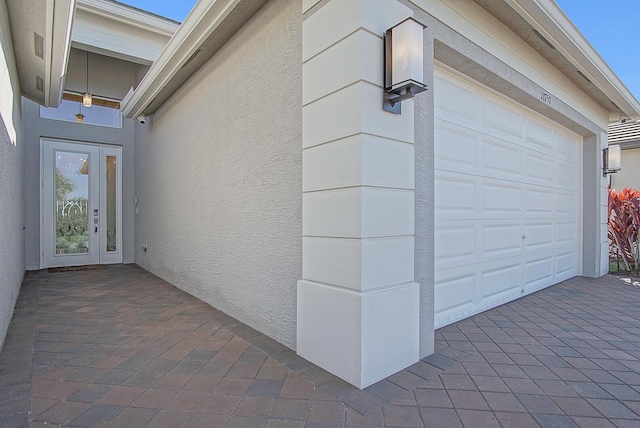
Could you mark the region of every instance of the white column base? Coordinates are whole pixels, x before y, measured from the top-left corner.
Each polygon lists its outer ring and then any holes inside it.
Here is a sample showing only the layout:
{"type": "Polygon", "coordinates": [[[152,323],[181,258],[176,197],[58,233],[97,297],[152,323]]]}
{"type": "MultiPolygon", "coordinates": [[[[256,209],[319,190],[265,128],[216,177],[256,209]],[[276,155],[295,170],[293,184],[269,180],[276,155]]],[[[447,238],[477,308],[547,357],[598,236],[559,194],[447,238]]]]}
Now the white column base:
{"type": "Polygon", "coordinates": [[[301,280],[297,286],[297,354],[361,389],[379,381],[419,361],[419,284],[413,282],[372,291],[362,292],[301,280]]]}

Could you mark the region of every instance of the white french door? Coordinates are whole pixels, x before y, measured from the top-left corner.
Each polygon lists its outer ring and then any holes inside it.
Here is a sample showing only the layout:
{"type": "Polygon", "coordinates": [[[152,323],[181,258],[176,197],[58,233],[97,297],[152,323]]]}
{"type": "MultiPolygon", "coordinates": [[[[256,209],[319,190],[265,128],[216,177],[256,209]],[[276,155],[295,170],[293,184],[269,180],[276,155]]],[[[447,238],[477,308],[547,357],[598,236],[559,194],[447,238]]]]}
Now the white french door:
{"type": "Polygon", "coordinates": [[[41,264],[42,268],[53,267],[118,263],[122,263],[122,227],[121,200],[122,176],[121,147],[67,142],[47,139],[43,139],[41,143],[42,149],[42,170],[41,209],[42,217],[41,240],[41,264]]]}

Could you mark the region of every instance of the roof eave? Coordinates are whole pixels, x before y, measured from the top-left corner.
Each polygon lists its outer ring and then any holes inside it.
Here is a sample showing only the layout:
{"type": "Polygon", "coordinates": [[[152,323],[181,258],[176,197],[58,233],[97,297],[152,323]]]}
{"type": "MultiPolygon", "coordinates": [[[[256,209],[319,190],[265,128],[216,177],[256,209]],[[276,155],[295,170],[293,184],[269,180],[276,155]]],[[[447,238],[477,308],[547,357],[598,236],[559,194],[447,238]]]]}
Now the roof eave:
{"type": "Polygon", "coordinates": [[[266,0],[202,0],[197,2],[193,9],[173,36],[138,86],[126,96],[121,105],[122,112],[126,118],[134,118],[142,114],[153,114],[155,107],[171,96],[167,91],[161,92],[170,84],[182,84],[187,77],[177,74],[189,62],[191,67],[196,63],[203,63],[215,53],[216,46],[223,44],[237,29],[252,16],[254,12],[262,6],[266,0]],[[205,53],[199,51],[203,44],[215,37],[217,44],[211,45],[207,49],[214,49],[205,53]],[[162,102],[156,101],[157,97],[162,102]]]}
{"type": "Polygon", "coordinates": [[[572,64],[609,98],[620,109],[620,113],[635,119],[640,119],[640,103],[580,32],[554,1],[548,0],[504,0],[513,8],[564,55],[572,64]]]}
{"type": "Polygon", "coordinates": [[[64,82],[71,45],[71,38],[73,21],[75,14],[76,4],[76,0],[48,0],[46,4],[46,26],[45,49],[44,106],[49,107],[57,107],[60,103],[62,95],[64,82]]]}

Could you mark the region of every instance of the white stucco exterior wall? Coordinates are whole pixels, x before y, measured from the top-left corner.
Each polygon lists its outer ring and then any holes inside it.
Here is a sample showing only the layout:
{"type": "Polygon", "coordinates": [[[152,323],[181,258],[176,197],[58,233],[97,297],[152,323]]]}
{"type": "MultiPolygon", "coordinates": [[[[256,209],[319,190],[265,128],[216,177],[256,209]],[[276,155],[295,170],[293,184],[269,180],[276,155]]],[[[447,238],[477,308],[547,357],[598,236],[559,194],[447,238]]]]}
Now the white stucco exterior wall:
{"type": "Polygon", "coordinates": [[[0,310],[0,348],[4,341],[25,270],[24,257],[23,219],[24,215],[24,183],[23,166],[24,148],[21,136],[20,92],[6,4],[5,0],[0,0],[0,243],[0,310]]]}
{"type": "Polygon", "coordinates": [[[296,347],[296,281],[301,277],[301,228],[302,182],[301,173],[302,71],[300,1],[272,0],[261,9],[153,115],[146,125],[136,125],[135,193],[138,198],[136,221],[136,261],[139,265],[217,308],[290,347],[296,347]]]}

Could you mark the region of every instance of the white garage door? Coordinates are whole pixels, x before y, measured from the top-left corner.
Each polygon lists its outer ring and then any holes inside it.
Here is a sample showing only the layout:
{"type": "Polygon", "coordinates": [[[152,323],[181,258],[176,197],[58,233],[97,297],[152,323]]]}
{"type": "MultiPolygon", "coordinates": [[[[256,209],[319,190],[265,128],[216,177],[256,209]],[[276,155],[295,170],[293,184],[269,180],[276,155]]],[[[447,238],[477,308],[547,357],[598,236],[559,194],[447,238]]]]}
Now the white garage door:
{"type": "Polygon", "coordinates": [[[443,66],[436,69],[434,89],[435,109],[435,325],[441,327],[580,274],[581,184],[582,140],[580,136],[523,106],[443,66]]]}

